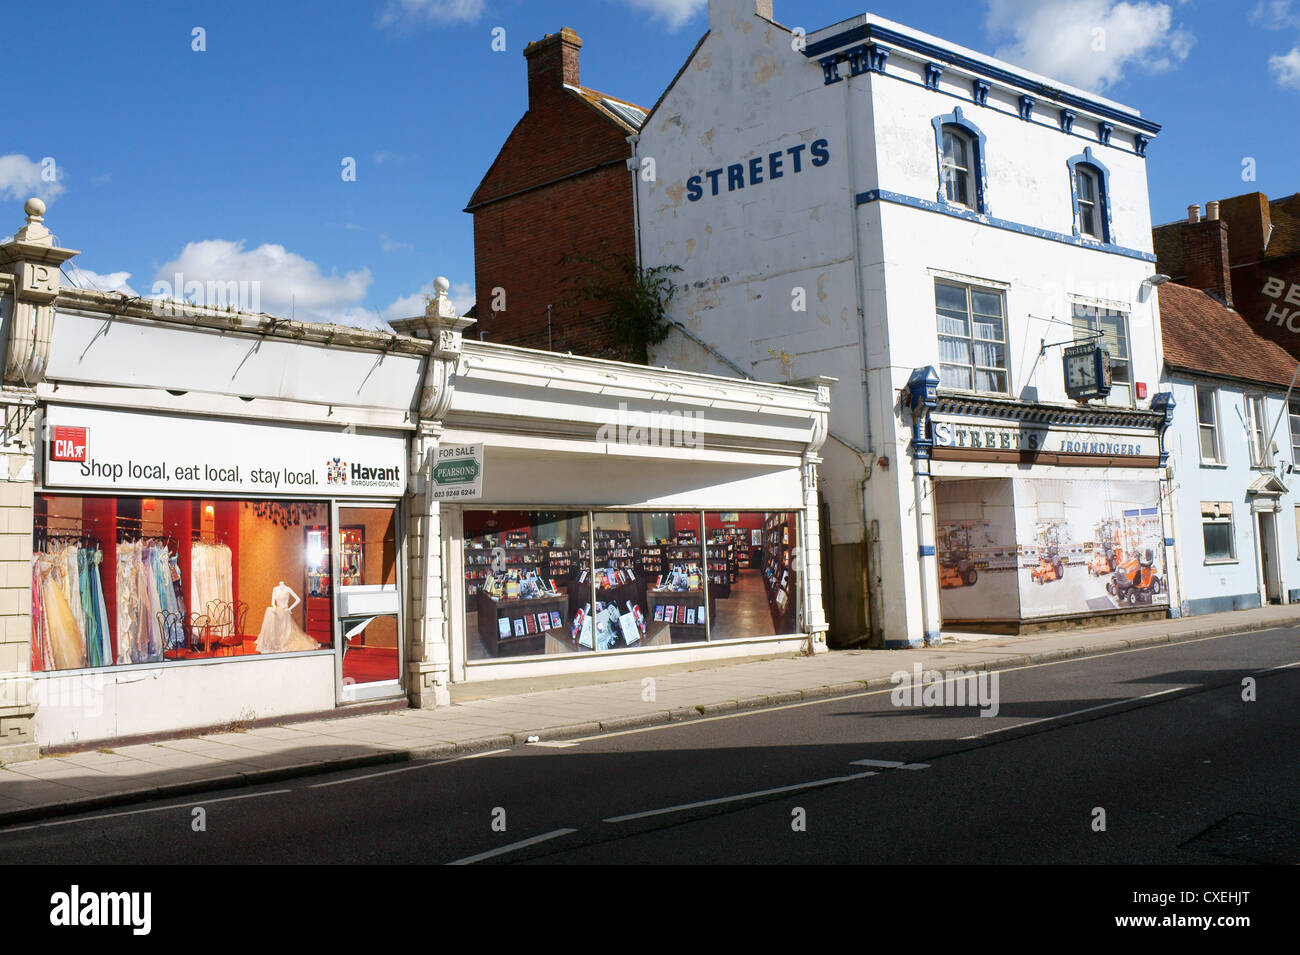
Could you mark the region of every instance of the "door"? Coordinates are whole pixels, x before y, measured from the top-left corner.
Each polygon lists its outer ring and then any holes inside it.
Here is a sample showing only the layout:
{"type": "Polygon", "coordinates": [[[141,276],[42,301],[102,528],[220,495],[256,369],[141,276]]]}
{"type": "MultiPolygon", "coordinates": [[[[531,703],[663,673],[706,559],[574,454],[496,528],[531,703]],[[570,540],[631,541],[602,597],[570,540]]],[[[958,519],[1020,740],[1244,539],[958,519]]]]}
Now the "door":
{"type": "Polygon", "coordinates": [[[1277,552],[1275,516],[1272,512],[1260,512],[1258,516],[1259,528],[1259,542],[1261,558],[1261,569],[1264,587],[1264,603],[1281,603],[1281,590],[1277,552]]]}
{"type": "Polygon", "coordinates": [[[404,649],[401,606],[400,572],[402,549],[397,507],[389,505],[369,506],[338,506],[334,524],[338,537],[336,543],[338,584],[338,694],[340,704],[401,696],[404,649]]]}

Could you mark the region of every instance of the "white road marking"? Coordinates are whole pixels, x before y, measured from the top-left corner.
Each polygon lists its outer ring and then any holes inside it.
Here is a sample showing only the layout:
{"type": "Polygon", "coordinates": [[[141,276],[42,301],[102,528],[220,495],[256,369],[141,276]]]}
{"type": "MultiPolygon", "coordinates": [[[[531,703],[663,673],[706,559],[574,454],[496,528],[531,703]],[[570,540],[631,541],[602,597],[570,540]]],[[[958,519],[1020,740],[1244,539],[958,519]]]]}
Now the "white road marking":
{"type": "Polygon", "coordinates": [[[312,784],[307,788],[324,788],[369,779],[417,770],[478,757],[486,756],[509,751],[504,749],[483,752],[465,755],[448,759],[428,761],[422,761],[415,764],[388,770],[321,783],[312,784]]]}
{"type": "Polygon", "coordinates": [[[910,763],[902,761],[863,759],[850,762],[851,765],[867,766],[886,769],[920,770],[929,768],[929,764],[921,763],[910,763]]]}
{"type": "Polygon", "coordinates": [[[623,815],[604,819],[605,823],[614,823],[680,812],[691,809],[756,798],[764,796],[827,786],[877,775],[874,771],[839,777],[833,777],[804,783],[701,801],[664,808],[623,815]]]}
{"type": "Polygon", "coordinates": [[[448,863],[448,865],[468,865],[489,858],[495,857],[555,838],[578,831],[572,828],[563,828],[515,843],[448,863]]]}
{"type": "Polygon", "coordinates": [[[1025,727],[1109,708],[1129,703],[1161,696],[1191,688],[1194,685],[1176,687],[1139,696],[1124,699],[1061,714],[1015,724],[990,731],[985,733],[962,737],[961,740],[974,740],[1004,732],[1025,727]]]}
{"type": "Polygon", "coordinates": [[[289,793],[289,789],[278,790],[240,795],[144,809],[103,814],[89,817],[66,819],[0,830],[0,834],[95,821],[106,819],[202,806],[203,807],[217,803],[289,793]]]}
{"type": "Polygon", "coordinates": [[[567,748],[577,746],[578,742],[566,741],[538,741],[526,744],[533,747],[558,748],[567,748]]]}
{"type": "MultiPolygon", "coordinates": [[[[596,734],[572,740],[578,743],[629,735],[691,727],[714,721],[742,718],[791,709],[823,705],[884,694],[892,693],[897,687],[892,686],[874,690],[785,704],[754,708],[710,717],[695,718],[627,730],[596,734]]],[[[1193,639],[1066,658],[1011,667],[973,668],[963,671],[962,676],[954,679],[963,679],[982,672],[996,672],[1001,674],[1073,663],[1082,663],[1111,656],[1166,649],[1214,640],[1274,632],[1282,628],[1270,628],[1266,630],[1219,634],[1193,639]]]]}

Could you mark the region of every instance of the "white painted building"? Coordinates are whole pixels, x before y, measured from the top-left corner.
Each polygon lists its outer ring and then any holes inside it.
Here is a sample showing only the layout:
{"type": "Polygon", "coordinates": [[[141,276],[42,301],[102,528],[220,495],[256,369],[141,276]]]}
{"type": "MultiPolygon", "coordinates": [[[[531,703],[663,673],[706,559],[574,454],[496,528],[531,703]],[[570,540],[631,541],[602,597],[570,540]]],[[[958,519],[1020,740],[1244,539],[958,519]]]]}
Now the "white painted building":
{"type": "Polygon", "coordinates": [[[633,139],[638,169],[653,158],[655,177],[637,176],[638,251],[643,266],[675,265],[681,291],[670,306],[677,329],[652,357],[654,363],[782,381],[823,374],[838,379],[821,477],[830,533],[827,589],[832,641],[851,644],[867,632],[888,647],[933,642],[942,625],[1024,626],[1135,609],[1163,613],[1172,576],[1163,565],[1168,522],[1161,441],[1169,410],[1156,401],[1162,343],[1149,278],[1154,274],[1145,154],[1159,128],[1128,107],[869,14],[799,32],[793,3],[774,21],[771,0],[709,0],[709,29],[633,139]],[[1061,347],[1101,338],[1111,355],[1115,386],[1104,403],[1067,400],[1061,347]],[[1116,538],[1147,562],[1126,585],[1100,557],[1116,538]],[[914,415],[906,387],[928,368],[938,374],[937,390],[914,415]]]}

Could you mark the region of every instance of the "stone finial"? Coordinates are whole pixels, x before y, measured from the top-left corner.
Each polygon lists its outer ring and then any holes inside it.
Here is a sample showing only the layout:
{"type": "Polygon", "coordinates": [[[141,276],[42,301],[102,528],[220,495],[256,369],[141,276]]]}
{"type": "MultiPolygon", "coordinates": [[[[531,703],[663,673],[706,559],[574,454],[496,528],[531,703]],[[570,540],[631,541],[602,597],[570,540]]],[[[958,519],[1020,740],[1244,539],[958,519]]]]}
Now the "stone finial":
{"type": "Polygon", "coordinates": [[[24,203],[24,210],[27,217],[25,225],[18,230],[13,241],[48,247],[52,246],[52,235],[44,225],[45,202],[36,197],[31,197],[24,203]]]}
{"type": "Polygon", "coordinates": [[[434,279],[434,294],[430,299],[426,308],[426,315],[439,318],[456,318],[457,314],[453,303],[448,296],[450,281],[444,277],[440,276],[434,279]]]}

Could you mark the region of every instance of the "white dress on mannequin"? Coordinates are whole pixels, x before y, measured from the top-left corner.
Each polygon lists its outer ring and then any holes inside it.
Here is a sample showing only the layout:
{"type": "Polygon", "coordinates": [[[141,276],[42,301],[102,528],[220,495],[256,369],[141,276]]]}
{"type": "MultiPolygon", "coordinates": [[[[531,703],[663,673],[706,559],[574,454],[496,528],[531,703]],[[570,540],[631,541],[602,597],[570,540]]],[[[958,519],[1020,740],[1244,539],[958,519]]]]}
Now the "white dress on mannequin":
{"type": "Polygon", "coordinates": [[[297,594],[281,580],[272,593],[272,604],[266,609],[257,644],[257,652],[262,654],[321,649],[320,645],[299,627],[291,616],[291,612],[301,601],[297,594]]]}

